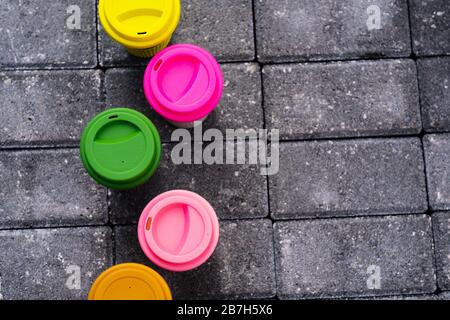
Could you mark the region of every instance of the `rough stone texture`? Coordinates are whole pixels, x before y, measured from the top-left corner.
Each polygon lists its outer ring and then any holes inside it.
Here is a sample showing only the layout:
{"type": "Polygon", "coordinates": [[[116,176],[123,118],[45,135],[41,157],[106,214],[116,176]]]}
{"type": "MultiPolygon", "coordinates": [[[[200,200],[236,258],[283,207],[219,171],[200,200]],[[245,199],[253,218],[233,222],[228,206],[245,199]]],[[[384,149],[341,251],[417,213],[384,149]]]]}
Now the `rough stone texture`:
{"type": "Polygon", "coordinates": [[[450,300],[449,269],[450,160],[449,57],[449,1],[443,0],[182,0],[183,17],[171,43],[193,43],[209,49],[222,64],[226,88],[220,105],[203,124],[203,130],[279,128],[282,134],[280,174],[268,177],[262,176],[258,165],[174,165],[170,155],[175,143],[168,143],[175,128],[152,112],[142,92],[142,76],[149,59],[134,58],[105,34],[96,17],[96,0],[46,2],[42,0],[4,0],[0,9],[0,43],[4,49],[0,59],[0,254],[0,299],[85,299],[96,276],[114,262],[140,262],[154,267],[139,249],[135,224],[145,205],[157,194],[177,188],[195,191],[210,201],[220,218],[221,236],[216,252],[206,264],[190,272],[174,273],[157,269],[167,279],[176,299],[297,298],[392,299],[450,300]],[[130,107],[142,111],[155,122],[165,144],[161,166],[149,183],[130,191],[108,191],[91,180],[80,162],[77,148],[81,132],[89,120],[105,108],[130,107]],[[67,30],[68,5],[78,5],[81,10],[81,30],[67,30]],[[371,15],[376,14],[373,4],[381,8],[381,29],[369,30],[371,15]],[[75,286],[73,265],[80,266],[81,287],[75,286]],[[380,268],[380,289],[369,273],[380,268]],[[278,221],[274,230],[268,214],[278,221]],[[429,217],[420,213],[431,211],[432,229],[429,217]],[[111,233],[110,224],[115,225],[115,240],[111,233]],[[266,72],[261,84],[261,66],[266,72]],[[268,65],[275,61],[289,64],[268,65]],[[316,141],[335,138],[339,141],[316,141]]]}
{"type": "Polygon", "coordinates": [[[438,281],[438,285],[441,290],[450,290],[450,212],[437,212],[432,215],[434,237],[435,241],[436,267],[437,277],[438,281]]]}
{"type": "Polygon", "coordinates": [[[2,298],[6,300],[19,299],[86,299],[89,290],[96,277],[104,270],[112,265],[112,256],[111,233],[110,229],[106,227],[93,228],[45,229],[0,231],[0,267],[2,298]],[[80,288],[77,288],[77,279],[79,279],[80,288]]]}
{"type": "MultiPolygon", "coordinates": [[[[219,129],[223,134],[228,129],[242,129],[246,130],[263,128],[263,114],[261,92],[261,82],[260,71],[258,65],[253,63],[246,63],[244,64],[223,64],[222,69],[225,81],[225,85],[222,99],[219,105],[208,117],[203,125],[203,131],[212,128],[219,129]]],[[[144,71],[140,69],[111,69],[106,72],[106,102],[108,107],[132,107],[148,116],[157,126],[163,142],[170,142],[172,133],[176,128],[170,125],[161,117],[152,110],[143,93],[142,82],[144,71]]]]}
{"type": "Polygon", "coordinates": [[[262,218],[268,215],[267,183],[266,176],[261,175],[259,166],[253,165],[194,165],[175,165],[171,159],[172,145],[165,144],[163,148],[163,154],[160,166],[153,177],[145,184],[133,190],[127,191],[111,191],[110,197],[111,219],[114,224],[136,223],[142,211],[149,201],[161,193],[176,189],[190,190],[199,194],[209,201],[216,211],[217,215],[222,219],[262,218]]]}
{"type": "Polygon", "coordinates": [[[280,129],[280,134],[283,139],[299,139],[333,137],[389,135],[419,133],[421,129],[421,124],[416,69],[413,60],[389,60],[385,61],[348,62],[275,65],[263,67],[266,119],[267,127],[280,129]]]}
{"type": "Polygon", "coordinates": [[[386,301],[386,300],[390,301],[407,300],[418,300],[416,301],[432,300],[434,301],[443,300],[444,296],[433,294],[414,294],[412,295],[407,295],[385,296],[371,296],[359,297],[349,298],[346,300],[365,300],[369,301],[378,300],[386,301]]]}
{"type": "Polygon", "coordinates": [[[280,170],[279,174],[269,178],[270,202],[272,216],[277,219],[354,215],[364,214],[407,213],[423,212],[427,210],[423,157],[419,138],[403,138],[401,139],[378,139],[285,143],[280,145],[280,170]]]}
{"type": "Polygon", "coordinates": [[[55,226],[105,224],[108,219],[106,196],[106,189],[101,187],[91,180],[82,165],[78,150],[63,150],[24,151],[10,152],[0,151],[0,229],[6,228],[55,226]]]}
{"type": "Polygon", "coordinates": [[[450,300],[450,292],[444,292],[438,295],[438,296],[440,300],[450,300]]]}
{"type": "Polygon", "coordinates": [[[252,8],[252,0],[215,0],[213,3],[209,0],[183,0],[183,10],[181,22],[173,38],[173,43],[193,43],[207,49],[220,61],[251,61],[255,58],[253,17],[252,8]]]}
{"type": "Polygon", "coordinates": [[[415,54],[420,56],[427,55],[439,55],[450,54],[450,2],[447,0],[409,0],[411,25],[413,44],[413,50],[415,54]]]}
{"type": "Polygon", "coordinates": [[[318,60],[349,58],[397,57],[410,55],[410,37],[408,25],[408,10],[406,1],[400,0],[355,1],[349,0],[340,1],[330,0],[311,1],[307,0],[255,0],[257,45],[258,59],[264,61],[285,61],[318,60]],[[373,23],[369,23],[374,15],[368,13],[371,5],[377,5],[381,13],[380,29],[372,29],[373,23]]]}
{"type": "MultiPolygon", "coordinates": [[[[252,61],[254,58],[254,46],[252,4],[252,0],[215,0],[213,4],[208,0],[182,0],[182,17],[179,25],[172,39],[172,44],[181,43],[192,43],[205,48],[211,52],[219,61],[252,61]]],[[[116,43],[105,33],[100,24],[99,29],[99,37],[100,63],[104,66],[117,66],[146,65],[149,60],[136,58],[128,54],[126,50],[120,44],[116,43]]]]}
{"type": "Polygon", "coordinates": [[[440,58],[418,59],[418,72],[421,97],[422,115],[424,129],[429,132],[444,131],[450,131],[450,57],[438,57],[440,58]]]}
{"type": "Polygon", "coordinates": [[[433,265],[431,219],[425,215],[416,216],[381,217],[303,221],[276,222],[274,235],[275,241],[278,296],[282,298],[304,298],[338,296],[362,296],[415,293],[432,293],[435,289],[435,277],[433,265]]]}
{"type": "Polygon", "coordinates": [[[91,68],[97,65],[97,57],[96,30],[95,23],[96,19],[95,0],[74,1],[70,0],[51,1],[41,0],[2,0],[2,7],[0,11],[0,43],[2,47],[2,53],[0,57],[0,68],[42,67],[46,68],[51,67],[91,68]],[[67,25],[72,25],[70,18],[73,14],[69,6],[77,5],[81,15],[80,29],[69,29],[67,25]]]}
{"type": "Polygon", "coordinates": [[[84,126],[92,117],[102,110],[101,102],[102,98],[102,72],[93,70],[87,71],[68,71],[34,71],[0,72],[0,99],[1,103],[0,114],[1,123],[0,134],[0,146],[4,147],[32,145],[77,145],[84,126]]]}
{"type": "Polygon", "coordinates": [[[135,226],[115,228],[116,240],[116,251],[117,263],[128,262],[136,262],[146,264],[160,272],[168,282],[175,299],[227,299],[270,298],[275,296],[275,278],[272,223],[268,220],[257,219],[246,221],[221,221],[219,244],[211,258],[203,265],[194,270],[180,273],[175,273],[162,270],[151,263],[142,252],[138,243],[135,226]]]}
{"type": "Polygon", "coordinates": [[[443,134],[439,135],[425,135],[424,140],[425,155],[427,178],[429,203],[432,210],[450,210],[450,134],[443,134]]]}

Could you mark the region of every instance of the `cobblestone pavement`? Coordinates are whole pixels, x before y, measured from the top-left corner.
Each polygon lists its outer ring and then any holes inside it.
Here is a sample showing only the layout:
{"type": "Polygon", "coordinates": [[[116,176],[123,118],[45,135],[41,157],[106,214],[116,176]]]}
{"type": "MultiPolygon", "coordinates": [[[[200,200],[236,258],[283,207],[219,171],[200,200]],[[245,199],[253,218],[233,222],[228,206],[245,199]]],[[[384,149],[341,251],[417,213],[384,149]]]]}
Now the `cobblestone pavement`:
{"type": "Polygon", "coordinates": [[[174,165],[170,159],[172,128],[151,111],[142,93],[141,80],[146,60],[129,57],[123,48],[112,42],[98,25],[95,0],[0,0],[0,299],[85,299],[93,280],[103,270],[118,262],[141,262],[153,267],[138,248],[135,223],[145,204],[158,193],[175,188],[194,190],[210,200],[222,221],[219,246],[209,262],[194,271],[173,274],[156,268],[168,281],[175,298],[269,298],[292,299],[311,298],[450,299],[450,277],[450,0],[183,0],[182,22],[173,39],[174,43],[191,42],[207,48],[220,60],[226,81],[222,104],[206,122],[204,128],[233,129],[280,128],[280,172],[272,177],[261,176],[257,166],[174,165]],[[111,191],[95,184],[86,174],[77,153],[80,133],[90,117],[109,107],[135,107],[153,120],[161,133],[164,153],[160,169],[151,181],[136,190],[125,192],[111,191]],[[81,11],[80,28],[70,23],[76,5],[81,11]]]}

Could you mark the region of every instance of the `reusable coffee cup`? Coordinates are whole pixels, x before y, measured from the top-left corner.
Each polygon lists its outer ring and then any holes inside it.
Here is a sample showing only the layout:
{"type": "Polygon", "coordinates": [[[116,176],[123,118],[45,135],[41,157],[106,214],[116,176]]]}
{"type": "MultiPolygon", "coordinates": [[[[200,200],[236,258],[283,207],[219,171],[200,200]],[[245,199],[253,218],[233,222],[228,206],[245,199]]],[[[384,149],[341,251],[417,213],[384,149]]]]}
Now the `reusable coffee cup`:
{"type": "Polygon", "coordinates": [[[88,300],[172,300],[171,292],[165,280],[154,270],[144,265],[132,263],[124,263],[112,267],[101,274],[96,280],[91,288],[88,296],[88,300]]]}
{"type": "Polygon", "coordinates": [[[217,246],[219,235],[219,225],[217,216],[213,208],[204,198],[193,192],[182,190],[174,190],[162,194],[153,199],[144,209],[138,224],[138,235],[140,246],[147,257],[154,263],[160,267],[168,270],[177,272],[191,270],[203,264],[212,254],[217,246]]]}
{"type": "Polygon", "coordinates": [[[84,166],[91,177],[100,184],[112,189],[130,189],[142,184],[152,176],[159,164],[161,155],[161,143],[157,129],[150,120],[141,113],[131,109],[120,108],[106,110],[99,114],[88,123],[82,135],[80,145],[80,155],[84,166]]]}
{"type": "Polygon", "coordinates": [[[148,65],[144,77],[144,92],[149,103],[156,112],[177,127],[190,128],[194,126],[194,121],[203,121],[207,116],[218,104],[222,96],[224,81],[220,66],[213,56],[206,50],[197,46],[189,44],[180,44],[168,47],[155,55],[148,65]]]}
{"type": "Polygon", "coordinates": [[[179,22],[181,9],[180,0],[135,0],[131,1],[117,0],[100,0],[98,9],[100,21],[106,33],[114,40],[122,45],[133,55],[140,57],[150,57],[167,46],[179,22]]]}

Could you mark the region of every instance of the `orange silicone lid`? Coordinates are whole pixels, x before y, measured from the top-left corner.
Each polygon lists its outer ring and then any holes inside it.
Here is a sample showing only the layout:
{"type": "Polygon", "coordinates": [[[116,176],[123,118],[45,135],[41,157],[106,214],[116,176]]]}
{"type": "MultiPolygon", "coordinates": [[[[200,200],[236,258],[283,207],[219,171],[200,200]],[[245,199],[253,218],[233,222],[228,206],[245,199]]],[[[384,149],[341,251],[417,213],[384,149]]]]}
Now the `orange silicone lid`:
{"type": "Polygon", "coordinates": [[[112,267],[101,274],[94,283],[89,293],[88,300],[172,300],[172,296],[169,288],[166,282],[157,272],[146,266],[140,264],[130,263],[124,263],[112,267]]]}

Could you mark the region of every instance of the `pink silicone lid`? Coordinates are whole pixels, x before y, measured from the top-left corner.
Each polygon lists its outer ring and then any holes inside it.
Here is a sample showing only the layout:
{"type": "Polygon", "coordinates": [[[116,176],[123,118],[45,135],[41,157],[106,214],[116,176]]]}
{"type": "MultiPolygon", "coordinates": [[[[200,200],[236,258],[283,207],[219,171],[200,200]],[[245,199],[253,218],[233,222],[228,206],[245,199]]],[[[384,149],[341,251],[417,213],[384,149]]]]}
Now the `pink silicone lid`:
{"type": "Polygon", "coordinates": [[[215,211],[205,199],[193,192],[181,190],[174,190],[162,194],[153,199],[146,207],[141,215],[138,226],[138,235],[140,246],[148,258],[160,267],[173,271],[185,271],[193,269],[204,263],[211,255],[217,246],[219,235],[219,224],[215,211]]]}
{"type": "Polygon", "coordinates": [[[179,44],[168,47],[155,55],[148,65],[144,75],[144,92],[150,104],[157,113],[169,120],[177,122],[190,122],[201,119],[210,113],[218,104],[222,96],[223,88],[224,84],[223,77],[219,64],[211,54],[206,50],[197,46],[189,44],[179,44]]]}

